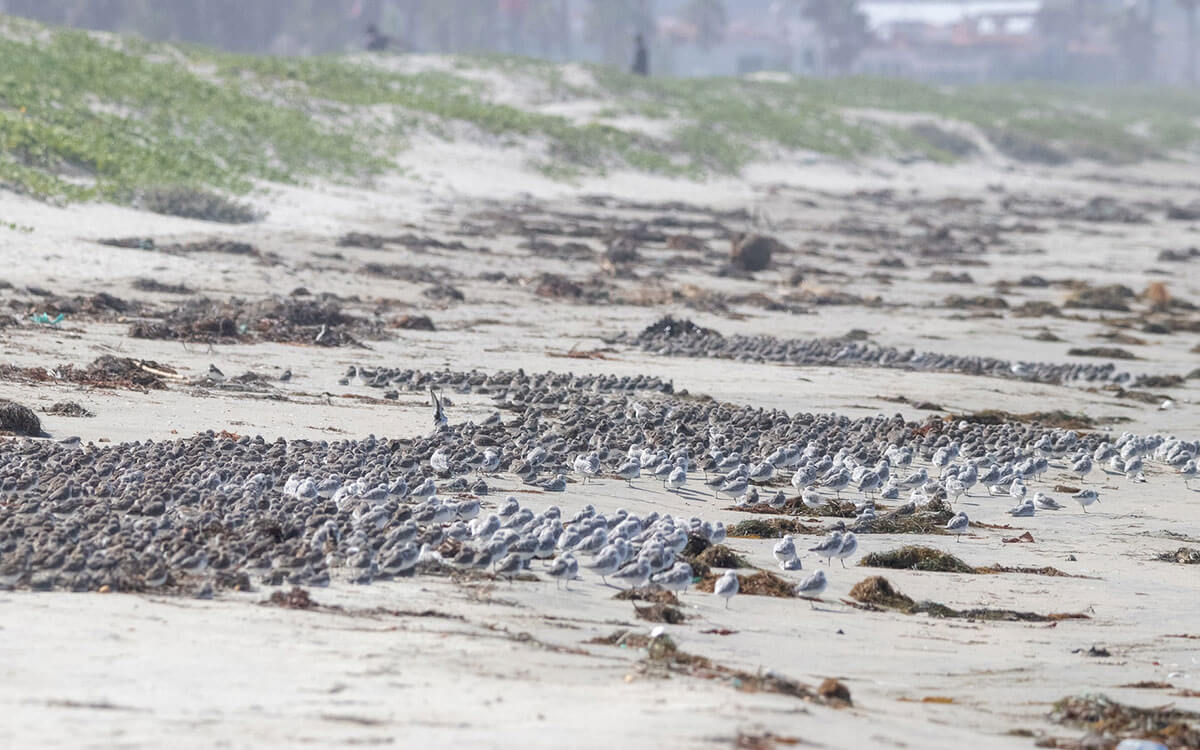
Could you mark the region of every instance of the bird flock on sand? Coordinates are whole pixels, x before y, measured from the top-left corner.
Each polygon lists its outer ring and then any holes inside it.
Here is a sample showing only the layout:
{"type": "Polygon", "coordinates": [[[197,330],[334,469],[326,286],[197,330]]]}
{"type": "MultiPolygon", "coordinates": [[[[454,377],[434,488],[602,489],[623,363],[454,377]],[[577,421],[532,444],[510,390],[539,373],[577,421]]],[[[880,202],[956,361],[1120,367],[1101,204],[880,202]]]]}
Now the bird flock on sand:
{"type": "Polygon", "coordinates": [[[767,335],[740,335],[724,336],[715,331],[697,326],[689,321],[666,317],[635,335],[624,333],[612,339],[613,343],[632,344],[646,351],[665,356],[727,359],[811,366],[866,366],[930,372],[950,372],[1056,384],[1083,383],[1110,383],[1139,385],[1142,377],[1117,369],[1115,363],[1056,363],[1013,361],[993,357],[956,355],[877,345],[843,338],[803,338],[785,339],[767,335]]]}
{"type": "MultiPolygon", "coordinates": [[[[427,393],[432,411],[428,434],[414,439],[291,440],[207,433],[183,439],[99,445],[77,441],[9,440],[0,443],[0,586],[68,590],[160,590],[209,596],[215,588],[289,584],[319,586],[336,579],[363,584],[413,575],[472,570],[509,579],[543,575],[562,588],[587,575],[613,586],[683,592],[697,580],[684,552],[691,545],[720,545],[728,534],[722,522],[701,517],[726,497],[734,508],[827,515],[826,510],[846,510],[815,545],[784,535],[772,549],[782,575],[791,577],[795,595],[816,601],[825,590],[836,559],[843,566],[883,521],[941,504],[1014,502],[1009,514],[1024,517],[1061,510],[1064,504],[1034,486],[1051,470],[1076,476],[1082,484],[1096,471],[1123,482],[1145,482],[1146,471],[1173,472],[1187,482],[1195,478],[1200,444],[1162,435],[1109,437],[1015,423],[989,424],[933,419],[917,424],[896,416],[853,419],[832,414],[794,414],[675,395],[670,383],[646,377],[396,370],[352,367],[344,380],[372,388],[427,393]],[[653,492],[672,493],[695,514],[602,512],[589,504],[569,515],[553,504],[522,503],[517,493],[542,498],[583,484],[618,482],[653,492]],[[455,419],[453,400],[463,393],[494,408],[481,420],[455,419]],[[825,563],[810,572],[803,564],[806,551],[825,563]],[[488,483],[516,488],[501,498],[488,483]]],[[[713,580],[713,592],[728,607],[741,585],[735,569],[713,580]]],[[[944,532],[961,537],[972,530],[968,514],[959,511],[944,524],[944,532]]],[[[1071,495],[1084,511],[1102,499],[1094,487],[1071,495]]]]}

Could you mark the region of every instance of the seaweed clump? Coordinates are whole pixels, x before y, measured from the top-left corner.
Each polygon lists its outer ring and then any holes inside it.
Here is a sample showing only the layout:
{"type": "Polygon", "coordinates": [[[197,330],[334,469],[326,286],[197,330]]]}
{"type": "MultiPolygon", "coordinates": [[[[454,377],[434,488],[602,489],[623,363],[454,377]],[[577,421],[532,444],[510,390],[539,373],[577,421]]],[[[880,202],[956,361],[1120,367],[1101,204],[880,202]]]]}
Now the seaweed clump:
{"type": "Polygon", "coordinates": [[[912,611],[916,603],[909,597],[896,590],[884,576],[872,576],[857,583],[849,592],[851,597],[858,601],[875,607],[905,611],[912,611]]]}
{"type": "Polygon", "coordinates": [[[747,560],[723,545],[713,545],[697,535],[691,535],[687,546],[681,554],[680,558],[691,565],[694,576],[702,582],[711,576],[712,567],[723,568],[748,568],[752,567],[747,560]]]}
{"type": "Polygon", "coordinates": [[[913,570],[929,572],[944,572],[970,574],[989,574],[1012,573],[1039,575],[1054,577],[1075,577],[1054,567],[1011,567],[998,564],[982,567],[971,566],[956,556],[933,548],[921,546],[905,546],[895,550],[871,553],[863,557],[859,562],[859,566],[903,570],[913,570]]]}
{"type": "Polygon", "coordinates": [[[955,556],[926,546],[905,546],[899,549],[886,552],[869,553],[860,560],[859,565],[868,567],[939,572],[967,573],[972,574],[980,572],[955,556]]]}
{"type": "Polygon", "coordinates": [[[1155,557],[1160,561],[1184,564],[1200,564],[1200,550],[1186,547],[1181,547],[1176,550],[1161,553],[1155,557]]]}
{"type": "Polygon", "coordinates": [[[695,556],[695,560],[709,567],[726,568],[747,568],[752,567],[747,560],[734,552],[726,546],[718,544],[709,547],[695,556]]]}
{"type": "Polygon", "coordinates": [[[686,617],[680,609],[666,604],[658,603],[653,603],[644,607],[634,606],[635,612],[638,618],[646,621],[663,623],[675,625],[684,623],[686,617]]]}
{"type": "Polygon", "coordinates": [[[1083,413],[1073,413],[1063,410],[1057,410],[1042,412],[1016,413],[993,409],[989,409],[969,414],[953,416],[954,421],[964,420],[971,423],[990,425],[997,425],[1015,421],[1043,425],[1047,427],[1071,430],[1082,430],[1093,429],[1097,424],[1097,420],[1083,413]]]}
{"type": "Polygon", "coordinates": [[[1114,749],[1124,738],[1159,742],[1177,750],[1200,750],[1200,713],[1168,707],[1140,708],[1119,703],[1101,695],[1068,696],[1057,702],[1049,715],[1050,721],[1062,725],[1085,729],[1089,735],[1078,742],[1070,741],[1062,742],[1055,740],[1054,747],[1114,749]]]}
{"type": "Polygon", "coordinates": [[[823,695],[802,683],[771,671],[748,672],[717,664],[705,657],[685,652],[667,635],[649,636],[625,630],[618,630],[608,636],[592,639],[589,643],[647,650],[645,656],[638,665],[639,672],[652,677],[659,677],[680,674],[724,683],[741,692],[754,693],[770,693],[790,696],[803,700],[839,707],[848,705],[848,690],[827,689],[823,695]]]}
{"type": "Polygon", "coordinates": [[[289,592],[275,591],[261,604],[289,609],[310,609],[318,606],[316,602],[311,598],[307,590],[295,585],[289,592]]]}
{"type": "Polygon", "coordinates": [[[1139,358],[1130,351],[1117,347],[1090,347],[1088,348],[1072,348],[1068,350],[1067,354],[1071,356],[1080,356],[1130,360],[1139,358]]]}
{"type": "Polygon", "coordinates": [[[956,610],[943,604],[929,601],[917,602],[900,592],[883,576],[873,576],[857,583],[850,591],[850,596],[867,609],[886,609],[899,611],[908,614],[926,614],[933,617],[990,621],[1051,622],[1075,619],[1090,619],[1087,615],[1076,613],[1060,613],[1044,614],[1003,609],[981,608],[956,610]]]}
{"type": "Polygon", "coordinates": [[[699,326],[688,319],[677,319],[672,316],[665,316],[646,328],[638,335],[637,340],[642,341],[654,341],[664,339],[670,339],[692,337],[722,337],[717,331],[699,326]]]}
{"type": "MultiPolygon", "coordinates": [[[[739,576],[739,595],[746,595],[767,596],[781,598],[796,598],[794,585],[774,573],[767,571],[759,571],[753,574],[739,576]]],[[[701,580],[697,585],[697,590],[708,593],[712,593],[718,576],[711,575],[701,580]]]]}
{"type": "Polygon", "coordinates": [[[42,432],[40,420],[32,410],[25,406],[11,401],[0,401],[0,430],[18,435],[39,437],[42,432]]]}
{"type": "Polygon", "coordinates": [[[625,601],[644,601],[659,604],[676,606],[681,605],[676,595],[671,591],[653,588],[626,589],[614,595],[613,599],[625,601]]]}
{"type": "Polygon", "coordinates": [[[727,530],[727,536],[737,538],[779,538],[786,534],[806,534],[819,533],[820,529],[809,529],[797,520],[786,518],[756,519],[743,520],[727,530]]]}
{"type": "Polygon", "coordinates": [[[852,530],[858,533],[908,534],[945,534],[944,526],[955,514],[943,500],[934,500],[918,510],[911,502],[899,507],[893,511],[873,519],[863,521],[855,524],[852,530]]]}
{"type": "Polygon", "coordinates": [[[1070,308],[1085,308],[1119,312],[1130,312],[1129,301],[1134,299],[1137,295],[1129,287],[1119,284],[1100,286],[1093,286],[1086,284],[1080,284],[1063,306],[1070,308]]]}
{"type": "Polygon", "coordinates": [[[226,302],[220,302],[203,297],[192,299],[176,307],[159,321],[134,323],[129,333],[132,338],[178,340],[188,342],[249,342],[257,340],[279,343],[312,344],[323,346],[361,345],[357,338],[385,338],[381,324],[345,312],[339,300],[329,294],[314,299],[302,299],[275,297],[253,302],[233,298],[226,302]]]}
{"type": "Polygon", "coordinates": [[[69,401],[64,402],[57,402],[51,406],[43,410],[47,414],[58,416],[77,418],[86,418],[95,417],[96,415],[77,402],[69,401]]]}
{"type": "Polygon", "coordinates": [[[102,355],[86,367],[78,367],[72,364],[62,364],[53,369],[53,374],[45,367],[24,368],[11,365],[0,365],[0,378],[25,382],[51,382],[58,381],[103,388],[125,388],[135,390],[166,389],[165,379],[178,379],[178,374],[169,366],[152,361],[102,355]]]}

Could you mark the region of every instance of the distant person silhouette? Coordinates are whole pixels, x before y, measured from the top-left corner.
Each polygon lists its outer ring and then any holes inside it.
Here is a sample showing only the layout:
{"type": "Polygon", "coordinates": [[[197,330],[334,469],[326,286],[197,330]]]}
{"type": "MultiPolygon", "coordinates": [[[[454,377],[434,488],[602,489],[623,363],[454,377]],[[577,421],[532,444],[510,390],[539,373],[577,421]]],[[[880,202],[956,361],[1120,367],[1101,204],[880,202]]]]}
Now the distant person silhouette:
{"type": "Polygon", "coordinates": [[[635,53],[632,71],[635,75],[645,76],[649,76],[649,56],[643,35],[639,32],[635,38],[635,53]]]}
{"type": "Polygon", "coordinates": [[[366,47],[367,51],[386,51],[392,45],[392,40],[388,35],[381,33],[376,25],[373,23],[367,26],[366,31],[367,40],[366,47]]]}

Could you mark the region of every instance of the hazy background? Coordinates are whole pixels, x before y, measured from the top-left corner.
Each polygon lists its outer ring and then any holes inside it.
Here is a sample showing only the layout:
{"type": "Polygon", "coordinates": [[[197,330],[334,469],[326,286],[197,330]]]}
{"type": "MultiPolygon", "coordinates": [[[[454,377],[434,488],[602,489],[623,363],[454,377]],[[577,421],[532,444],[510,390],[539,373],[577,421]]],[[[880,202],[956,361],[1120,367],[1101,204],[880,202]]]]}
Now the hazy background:
{"type": "Polygon", "coordinates": [[[1200,0],[583,0],[167,0],[0,0],[0,11],[58,24],[138,34],[153,40],[200,43],[240,52],[305,56],[363,49],[368,24],[376,24],[395,52],[505,52],[556,60],[599,61],[628,66],[634,33],[642,32],[650,42],[653,73],[681,76],[727,75],[775,69],[811,75],[876,74],[951,83],[1030,80],[1082,82],[1194,84],[1194,16],[1200,0]]]}

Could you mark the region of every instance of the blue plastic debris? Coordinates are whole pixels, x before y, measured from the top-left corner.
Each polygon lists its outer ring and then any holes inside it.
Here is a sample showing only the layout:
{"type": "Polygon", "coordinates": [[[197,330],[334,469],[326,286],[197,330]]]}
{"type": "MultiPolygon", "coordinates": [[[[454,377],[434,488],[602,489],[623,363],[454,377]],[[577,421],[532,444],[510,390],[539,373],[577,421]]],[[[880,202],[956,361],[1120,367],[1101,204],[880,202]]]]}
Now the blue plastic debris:
{"type": "Polygon", "coordinates": [[[1116,746],[1116,750],[1169,750],[1167,746],[1157,742],[1147,740],[1129,739],[1125,739],[1116,746]]]}

